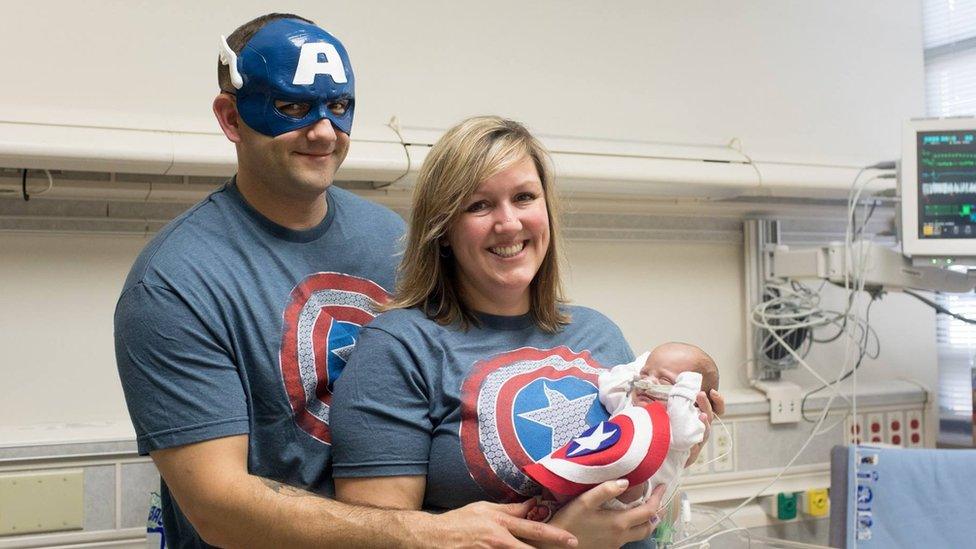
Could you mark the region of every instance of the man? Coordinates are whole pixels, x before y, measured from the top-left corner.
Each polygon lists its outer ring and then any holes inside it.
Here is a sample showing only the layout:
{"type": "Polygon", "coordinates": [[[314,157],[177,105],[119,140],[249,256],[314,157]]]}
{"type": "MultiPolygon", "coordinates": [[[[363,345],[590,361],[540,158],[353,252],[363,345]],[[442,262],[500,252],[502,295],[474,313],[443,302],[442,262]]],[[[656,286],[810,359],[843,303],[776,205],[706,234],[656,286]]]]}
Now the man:
{"type": "MultiPolygon", "coordinates": [[[[145,248],[132,268],[117,305],[115,323],[118,368],[141,454],[150,454],[163,478],[162,492],[166,540],[171,547],[361,545],[379,546],[476,545],[524,547],[516,538],[571,547],[577,539],[560,529],[523,520],[527,506],[477,503],[443,515],[354,507],[327,499],[331,492],[329,412],[331,389],[355,343],[359,327],[372,319],[371,301],[384,301],[393,290],[397,241],[404,231],[403,221],[390,211],[330,185],[348,150],[355,102],[353,74],[346,51],[338,40],[309,21],[291,14],[268,14],[239,27],[223,44],[218,72],[220,89],[212,108],[226,137],[236,145],[238,173],[230,182],[166,226],[145,248]]],[[[623,489],[609,484],[591,496],[593,508],[623,489]]],[[[568,511],[565,520],[587,513],[586,507],[568,511]]],[[[619,535],[634,525],[616,525],[619,535]]]]}

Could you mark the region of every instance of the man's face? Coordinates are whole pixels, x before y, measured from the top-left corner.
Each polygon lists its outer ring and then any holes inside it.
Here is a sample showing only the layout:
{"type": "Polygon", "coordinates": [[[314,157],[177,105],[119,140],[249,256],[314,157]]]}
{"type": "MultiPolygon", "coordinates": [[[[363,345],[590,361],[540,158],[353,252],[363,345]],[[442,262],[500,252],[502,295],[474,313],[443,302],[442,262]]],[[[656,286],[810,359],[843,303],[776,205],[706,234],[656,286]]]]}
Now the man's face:
{"type": "Polygon", "coordinates": [[[247,165],[249,172],[260,178],[265,184],[274,185],[277,191],[296,196],[318,196],[332,183],[336,172],[348,153],[350,139],[348,134],[336,130],[328,119],[324,118],[311,125],[272,137],[259,133],[240,120],[239,162],[243,165],[247,165]]]}

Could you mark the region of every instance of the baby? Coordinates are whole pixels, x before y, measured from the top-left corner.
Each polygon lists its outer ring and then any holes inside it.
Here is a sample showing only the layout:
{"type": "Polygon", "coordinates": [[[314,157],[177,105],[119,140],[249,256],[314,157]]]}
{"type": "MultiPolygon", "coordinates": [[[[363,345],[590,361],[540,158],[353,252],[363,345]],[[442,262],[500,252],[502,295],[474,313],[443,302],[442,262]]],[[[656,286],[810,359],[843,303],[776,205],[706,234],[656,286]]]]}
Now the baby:
{"type": "Polygon", "coordinates": [[[608,508],[624,509],[640,505],[658,484],[667,484],[669,493],[676,488],[680,471],[686,466],[692,448],[704,439],[705,427],[695,401],[699,392],[718,388],[718,370],[713,360],[698,347],[682,343],[666,343],[639,357],[633,362],[615,367],[599,376],[599,399],[612,418],[589,429],[552,454],[526,467],[525,472],[543,487],[544,492],[528,518],[545,520],[563,503],[590,487],[604,481],[622,477],[631,481],[631,487],[616,500],[609,502],[608,508]]]}
{"type": "Polygon", "coordinates": [[[707,396],[719,387],[719,372],[714,360],[699,347],[684,343],[670,342],[658,346],[648,353],[644,353],[631,363],[617,366],[599,377],[600,400],[612,417],[632,405],[640,406],[656,401],[666,401],[671,425],[671,445],[666,460],[646,485],[633,486],[617,499],[627,507],[639,504],[654,487],[663,483],[668,484],[677,478],[679,471],[690,464],[688,459],[692,448],[704,439],[704,426],[695,403],[698,392],[703,390],[707,396]],[[688,375],[695,372],[701,377],[688,375]]]}

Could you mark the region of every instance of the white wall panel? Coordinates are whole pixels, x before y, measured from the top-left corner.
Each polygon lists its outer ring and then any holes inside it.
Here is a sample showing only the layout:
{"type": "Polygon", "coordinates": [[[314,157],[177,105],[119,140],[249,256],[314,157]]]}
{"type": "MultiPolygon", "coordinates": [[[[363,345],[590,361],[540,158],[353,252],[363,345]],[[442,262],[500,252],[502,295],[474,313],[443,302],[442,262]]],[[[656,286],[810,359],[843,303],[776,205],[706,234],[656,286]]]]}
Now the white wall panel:
{"type": "Polygon", "coordinates": [[[711,355],[719,365],[722,389],[742,388],[744,384],[740,366],[744,360],[742,247],[736,244],[716,244],[695,242],[601,241],[571,241],[568,246],[567,293],[574,303],[588,306],[603,312],[620,326],[636,354],[668,341],[682,341],[698,345],[711,355]]]}
{"type": "MultiPolygon", "coordinates": [[[[624,0],[608,3],[562,0],[476,2],[363,0],[346,4],[296,2],[108,1],[40,0],[4,3],[0,36],[6,85],[0,88],[0,120],[216,132],[209,105],[215,90],[216,36],[270,8],[307,14],[341,37],[351,52],[358,80],[357,127],[361,137],[396,115],[406,126],[443,128],[468,115],[495,112],[523,120],[540,133],[582,137],[721,145],[736,136],[755,159],[865,163],[897,156],[902,120],[924,113],[921,18],[918,2],[784,2],[773,0],[658,2],[624,0]]],[[[112,311],[125,274],[144,241],[140,238],[4,234],[0,243],[0,425],[110,420],[126,417],[112,352],[112,311]]],[[[743,359],[741,246],[734,244],[575,241],[568,244],[572,267],[566,280],[573,300],[598,308],[620,323],[635,350],[671,339],[699,343],[720,362],[725,388],[742,386],[736,369],[743,359]]],[[[882,356],[891,366],[864,369],[875,376],[925,375],[934,370],[931,315],[895,299],[876,310],[888,341],[882,356]]]]}
{"type": "Polygon", "coordinates": [[[583,137],[721,144],[736,136],[756,159],[869,162],[896,156],[901,121],[924,113],[921,14],[917,1],[818,2],[738,1],[653,2],[630,0],[602,3],[572,0],[472,2],[363,0],[344,4],[245,0],[231,2],[102,0],[98,1],[42,0],[5,4],[0,46],[6,51],[26,53],[6,56],[4,72],[13,84],[0,89],[0,120],[67,121],[100,125],[216,131],[209,105],[215,90],[216,36],[269,9],[298,12],[314,19],[346,41],[357,75],[357,128],[378,127],[395,115],[407,126],[445,127],[473,113],[500,113],[523,120],[538,132],[583,137]]]}
{"type": "Polygon", "coordinates": [[[0,233],[0,427],[49,423],[76,423],[119,420],[127,417],[115,364],[112,322],[115,304],[130,266],[146,241],[140,238],[70,235],[36,235],[0,233]]]}

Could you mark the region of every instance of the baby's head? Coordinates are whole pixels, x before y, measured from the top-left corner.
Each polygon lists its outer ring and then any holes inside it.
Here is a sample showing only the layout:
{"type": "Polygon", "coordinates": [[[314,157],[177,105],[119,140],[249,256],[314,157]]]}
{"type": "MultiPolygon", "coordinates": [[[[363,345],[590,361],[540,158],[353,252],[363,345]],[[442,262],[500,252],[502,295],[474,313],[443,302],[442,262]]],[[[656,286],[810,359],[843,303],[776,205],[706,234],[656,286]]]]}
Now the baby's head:
{"type": "MultiPolygon", "coordinates": [[[[713,359],[699,347],[685,343],[669,342],[658,346],[652,350],[641,370],[641,378],[650,379],[656,384],[673,385],[679,373],[688,371],[699,372],[702,376],[702,390],[709,396],[712,389],[717,390],[719,385],[719,374],[718,369],[713,359]]],[[[650,398],[646,394],[639,392],[634,395],[635,402],[639,403],[650,398]]]]}

